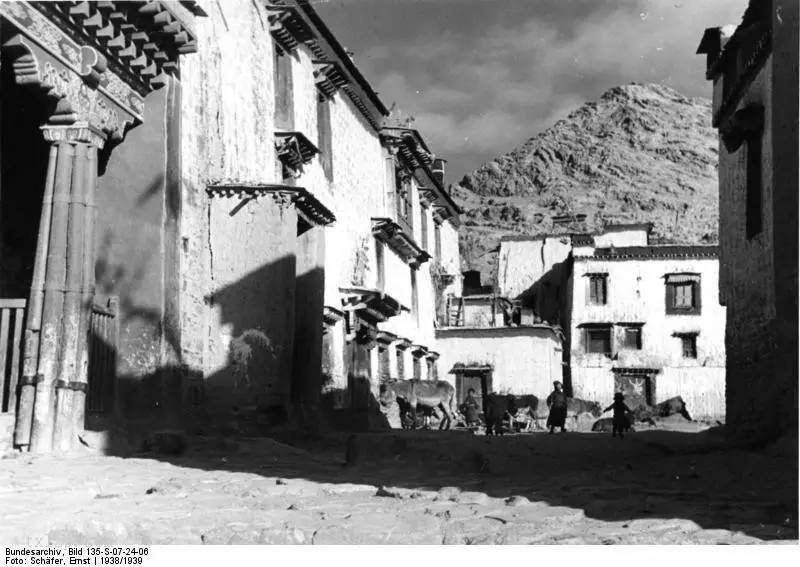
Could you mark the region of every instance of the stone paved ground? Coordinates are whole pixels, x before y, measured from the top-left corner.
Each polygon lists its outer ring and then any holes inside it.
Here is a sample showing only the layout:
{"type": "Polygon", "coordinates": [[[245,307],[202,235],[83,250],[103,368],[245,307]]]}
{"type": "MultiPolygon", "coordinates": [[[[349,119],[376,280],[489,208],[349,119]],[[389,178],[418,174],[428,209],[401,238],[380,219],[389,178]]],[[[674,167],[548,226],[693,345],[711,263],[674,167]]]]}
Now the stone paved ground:
{"type": "Polygon", "coordinates": [[[29,537],[46,536],[51,544],[171,543],[208,544],[259,543],[418,543],[588,543],[592,544],[793,542],[797,540],[797,466],[796,439],[756,451],[726,448],[715,430],[703,433],[649,432],[631,434],[623,442],[604,434],[522,435],[491,438],[456,432],[400,432],[358,435],[350,441],[348,466],[344,464],[348,436],[336,435],[313,439],[287,439],[293,446],[269,439],[192,438],[185,454],[172,458],[144,455],[133,458],[83,456],[55,458],[18,455],[0,461],[0,543],[25,544],[29,537]]]}

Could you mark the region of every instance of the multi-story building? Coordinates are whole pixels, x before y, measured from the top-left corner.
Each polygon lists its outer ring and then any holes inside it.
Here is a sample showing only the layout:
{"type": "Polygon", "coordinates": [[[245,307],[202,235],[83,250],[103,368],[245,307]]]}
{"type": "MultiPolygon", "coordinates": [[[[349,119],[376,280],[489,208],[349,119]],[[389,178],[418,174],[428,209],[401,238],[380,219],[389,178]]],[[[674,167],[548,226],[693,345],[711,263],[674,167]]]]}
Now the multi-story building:
{"type": "Polygon", "coordinates": [[[457,208],[443,186],[444,161],[435,159],[416,130],[385,128],[386,107],[309,2],[232,0],[224,2],[0,2],[2,50],[2,252],[0,357],[3,431],[14,426],[16,446],[37,451],[70,448],[84,428],[105,430],[122,421],[130,432],[236,416],[256,425],[285,420],[293,414],[315,419],[325,391],[338,407],[364,408],[382,376],[435,376],[436,347],[433,329],[437,296],[458,291],[457,208]]]}
{"type": "Polygon", "coordinates": [[[559,326],[542,321],[531,309],[520,308],[506,297],[492,293],[484,293],[479,281],[471,286],[465,277],[463,295],[447,298],[447,308],[436,334],[441,354],[440,365],[443,370],[442,378],[454,384],[459,404],[464,400],[469,389],[474,389],[478,397],[495,392],[505,394],[534,394],[543,398],[550,393],[554,380],[562,380],[563,334],[559,326]]]}
{"type": "Polygon", "coordinates": [[[797,432],[798,376],[797,372],[798,110],[798,2],[791,0],[751,0],[738,27],[707,28],[697,52],[707,55],[706,77],[713,82],[712,123],[719,131],[720,253],[720,300],[727,308],[726,344],[728,354],[727,385],[727,428],[738,437],[766,437],[797,432]]]}
{"type": "Polygon", "coordinates": [[[498,293],[534,312],[534,318],[562,327],[564,338],[563,378],[567,392],[574,397],[609,403],[616,391],[623,391],[636,403],[654,404],[674,396],[682,396],[692,415],[699,418],[722,418],[725,413],[725,349],[724,345],[725,313],[717,298],[718,259],[716,246],[671,246],[649,245],[649,224],[607,225],[601,233],[552,235],[527,238],[515,237],[502,240],[498,258],[498,293]]]}
{"type": "Polygon", "coordinates": [[[682,396],[693,418],[717,419],[725,416],[725,308],[719,304],[717,290],[719,264],[717,246],[624,245],[607,235],[597,235],[594,248],[574,253],[571,276],[568,284],[570,331],[569,353],[570,385],[574,397],[610,403],[615,392],[624,392],[631,407],[642,403],[653,405],[675,396],[682,396]]]}

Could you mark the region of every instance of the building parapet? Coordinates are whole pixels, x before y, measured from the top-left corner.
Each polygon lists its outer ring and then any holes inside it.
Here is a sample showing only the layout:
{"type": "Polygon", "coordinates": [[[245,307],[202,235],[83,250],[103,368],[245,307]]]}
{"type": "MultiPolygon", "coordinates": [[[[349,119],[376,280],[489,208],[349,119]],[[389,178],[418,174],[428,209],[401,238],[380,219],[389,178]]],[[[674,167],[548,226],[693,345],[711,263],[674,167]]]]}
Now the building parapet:
{"type": "Polygon", "coordinates": [[[685,258],[718,258],[719,252],[719,246],[700,246],[666,245],[664,246],[641,246],[602,248],[595,249],[593,255],[575,255],[574,260],[580,261],[603,260],[607,261],[637,259],[662,259],[685,258]]]}

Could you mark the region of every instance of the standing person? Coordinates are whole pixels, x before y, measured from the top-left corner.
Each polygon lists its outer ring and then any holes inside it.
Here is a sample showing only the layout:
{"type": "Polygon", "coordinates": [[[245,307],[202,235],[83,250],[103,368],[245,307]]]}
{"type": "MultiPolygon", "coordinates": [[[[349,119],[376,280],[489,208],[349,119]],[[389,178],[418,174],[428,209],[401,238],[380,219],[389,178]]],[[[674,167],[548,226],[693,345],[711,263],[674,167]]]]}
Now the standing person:
{"type": "Polygon", "coordinates": [[[474,396],[475,390],[471,388],[468,391],[467,396],[462,405],[464,415],[467,427],[470,427],[475,424],[479,423],[479,407],[477,401],[474,396]]]}
{"type": "Polygon", "coordinates": [[[554,391],[548,397],[546,401],[549,408],[549,412],[547,424],[550,430],[549,433],[553,435],[555,427],[560,427],[562,433],[565,432],[565,423],[567,412],[567,399],[566,395],[563,391],[561,382],[555,380],[554,385],[554,391]]]}
{"type": "Polygon", "coordinates": [[[612,430],[612,437],[615,437],[619,432],[619,436],[622,440],[624,431],[628,425],[628,415],[631,411],[624,402],[624,394],[617,392],[614,396],[614,401],[609,407],[605,409],[603,413],[613,409],[612,430]]]}

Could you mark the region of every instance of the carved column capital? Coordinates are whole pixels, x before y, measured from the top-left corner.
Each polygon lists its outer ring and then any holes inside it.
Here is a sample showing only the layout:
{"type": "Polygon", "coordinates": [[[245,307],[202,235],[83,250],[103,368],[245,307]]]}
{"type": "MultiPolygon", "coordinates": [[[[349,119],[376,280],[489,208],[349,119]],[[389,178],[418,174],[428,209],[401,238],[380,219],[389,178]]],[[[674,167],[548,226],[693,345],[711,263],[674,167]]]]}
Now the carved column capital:
{"type": "Polygon", "coordinates": [[[103,148],[106,142],[107,138],[100,130],[92,126],[86,122],[77,122],[69,125],[46,125],[41,127],[44,139],[52,143],[64,142],[73,143],[87,143],[99,149],[103,148]]]}

